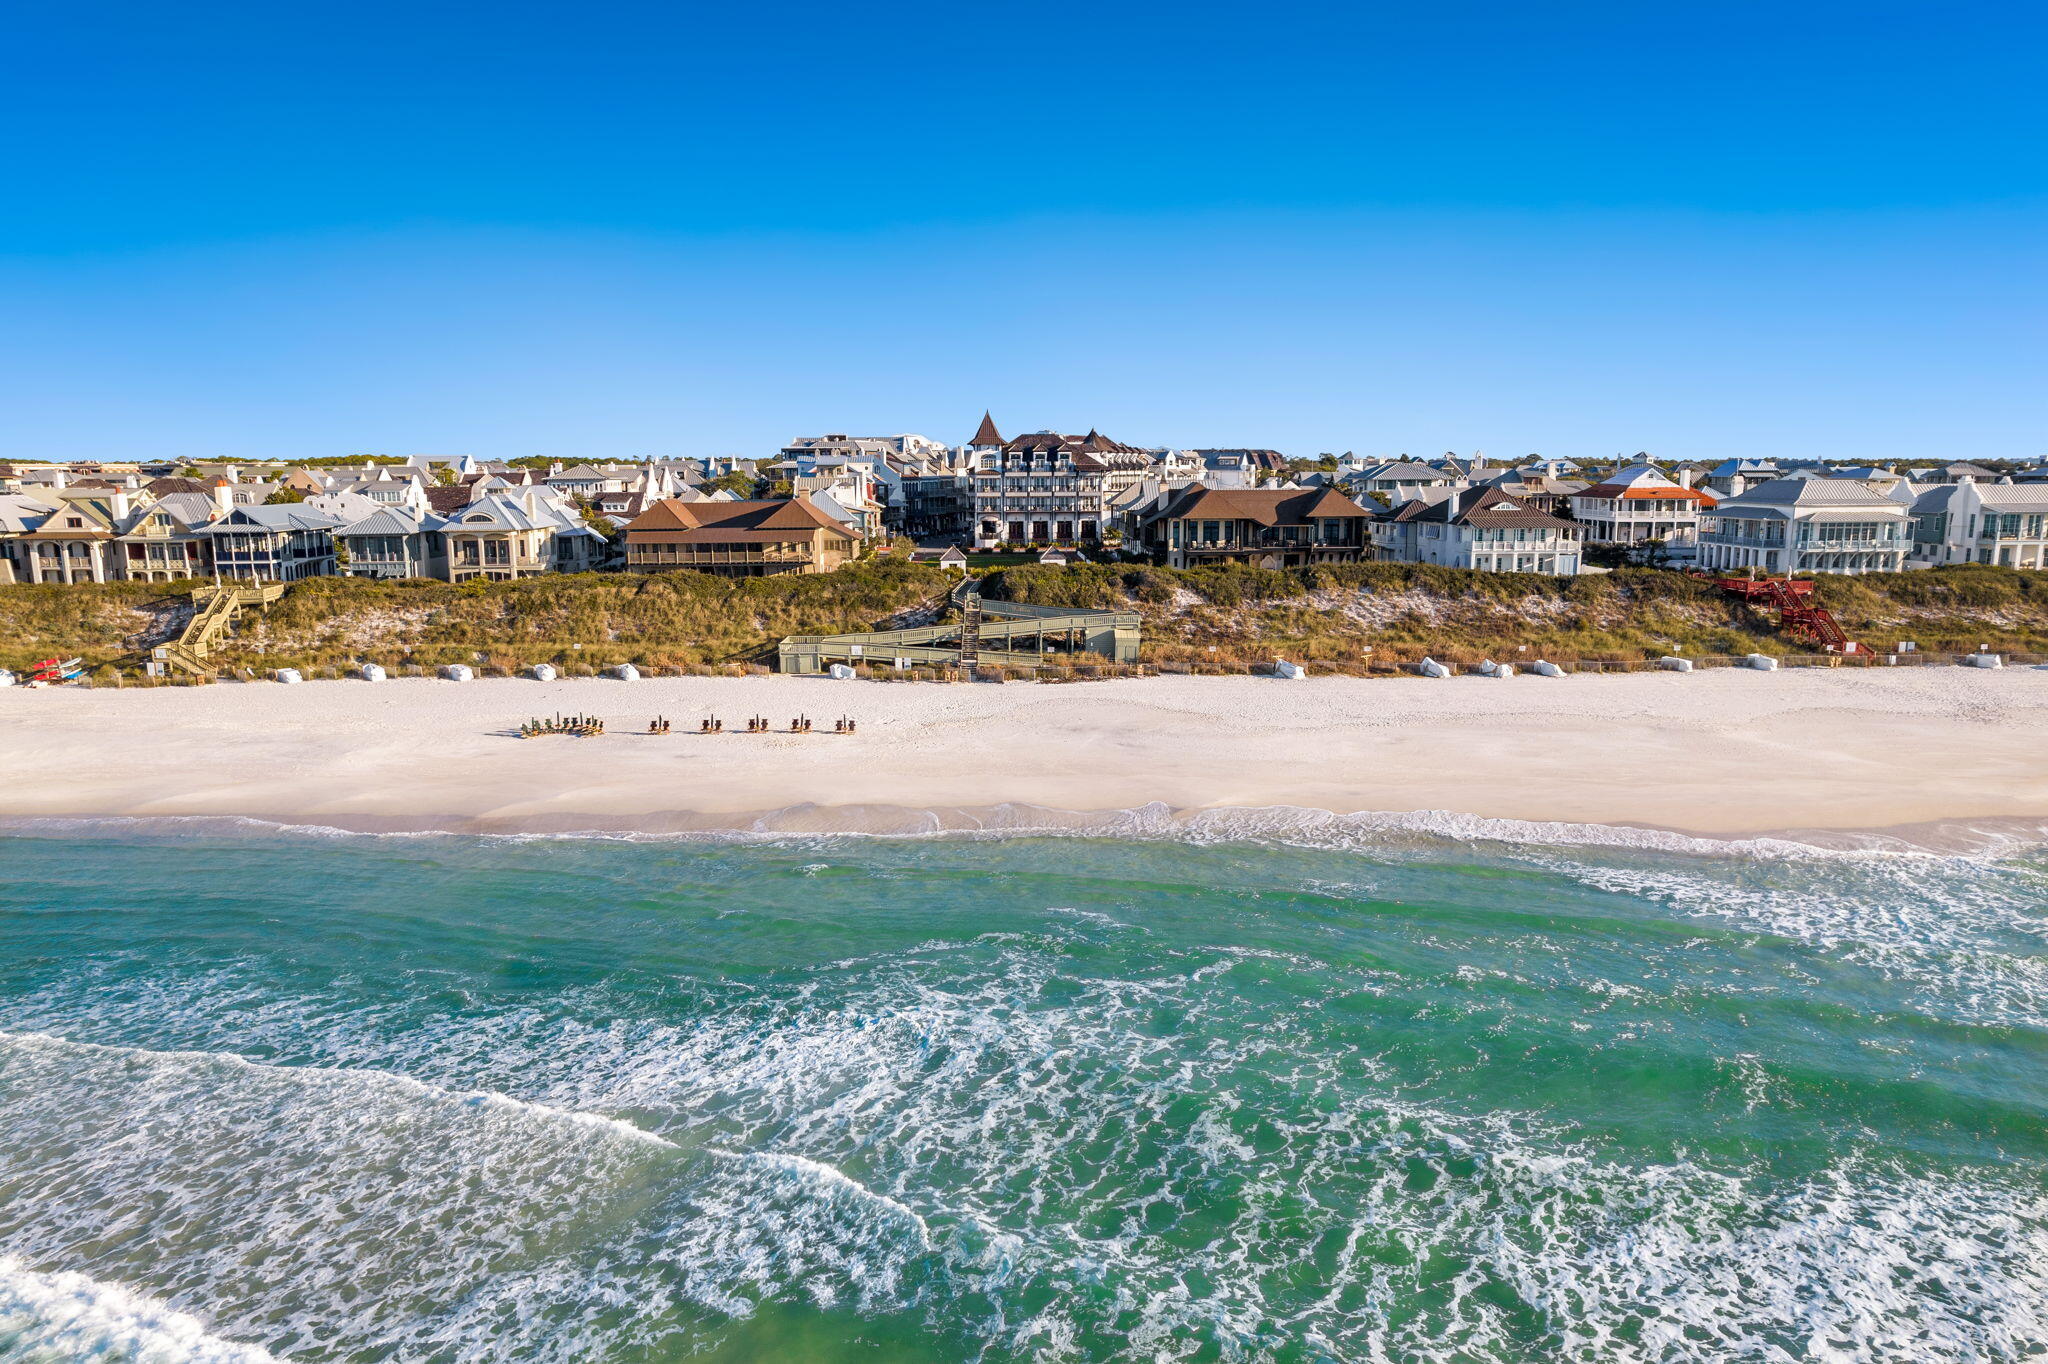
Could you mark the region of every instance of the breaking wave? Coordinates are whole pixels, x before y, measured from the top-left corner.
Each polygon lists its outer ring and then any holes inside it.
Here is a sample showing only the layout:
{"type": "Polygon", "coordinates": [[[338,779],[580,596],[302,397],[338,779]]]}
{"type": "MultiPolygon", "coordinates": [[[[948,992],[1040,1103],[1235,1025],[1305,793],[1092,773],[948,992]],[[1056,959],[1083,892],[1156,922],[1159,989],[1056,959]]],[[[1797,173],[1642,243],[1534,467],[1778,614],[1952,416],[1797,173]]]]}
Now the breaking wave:
{"type": "Polygon", "coordinates": [[[211,1335],[197,1318],[171,1309],[146,1296],[75,1273],[37,1273],[12,1256],[0,1255],[0,1358],[26,1364],[281,1364],[277,1357],[260,1347],[234,1343],[211,1335]]]}

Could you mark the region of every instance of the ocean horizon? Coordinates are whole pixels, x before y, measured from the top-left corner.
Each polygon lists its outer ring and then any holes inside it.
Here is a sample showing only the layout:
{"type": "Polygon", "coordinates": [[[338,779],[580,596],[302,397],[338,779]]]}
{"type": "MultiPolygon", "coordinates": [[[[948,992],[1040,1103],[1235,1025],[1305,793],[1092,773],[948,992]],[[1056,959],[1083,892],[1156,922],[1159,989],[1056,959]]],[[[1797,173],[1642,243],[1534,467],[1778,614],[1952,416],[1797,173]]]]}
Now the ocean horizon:
{"type": "Polygon", "coordinates": [[[1189,818],[1152,808],[1059,828],[1023,809],[981,833],[643,835],[370,833],[221,819],[15,821],[0,837],[0,1346],[6,1361],[1317,1360],[2023,1360],[2048,1342],[2048,847],[1983,829],[1948,851],[1885,838],[1829,847],[1782,837],[1718,842],[1651,830],[1273,810],[1189,818]]]}

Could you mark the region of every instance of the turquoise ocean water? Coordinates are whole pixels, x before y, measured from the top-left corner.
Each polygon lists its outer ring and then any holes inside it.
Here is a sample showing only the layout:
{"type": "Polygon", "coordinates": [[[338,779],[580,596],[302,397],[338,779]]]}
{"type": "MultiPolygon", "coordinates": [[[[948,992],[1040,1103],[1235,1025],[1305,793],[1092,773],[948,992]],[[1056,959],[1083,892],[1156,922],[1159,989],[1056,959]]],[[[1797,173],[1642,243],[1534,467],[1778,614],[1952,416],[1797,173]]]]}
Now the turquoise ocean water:
{"type": "Polygon", "coordinates": [[[0,836],[0,1360],[234,1361],[1675,1360],[2027,1360],[2048,1347],[2048,859],[1523,841],[1463,841],[1390,827],[1264,836],[1254,818],[1222,836],[712,840],[362,836],[195,823],[22,827],[0,836]]]}

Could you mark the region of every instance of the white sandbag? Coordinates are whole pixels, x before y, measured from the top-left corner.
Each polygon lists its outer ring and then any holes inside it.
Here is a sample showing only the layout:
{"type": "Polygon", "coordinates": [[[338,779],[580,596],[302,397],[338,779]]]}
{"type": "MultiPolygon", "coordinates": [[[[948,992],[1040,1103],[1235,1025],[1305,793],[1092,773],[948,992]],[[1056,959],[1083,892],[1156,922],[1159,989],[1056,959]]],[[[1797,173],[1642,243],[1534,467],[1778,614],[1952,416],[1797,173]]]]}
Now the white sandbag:
{"type": "Polygon", "coordinates": [[[827,673],[830,678],[838,680],[850,680],[856,677],[854,668],[845,664],[833,664],[828,667],[827,673]]]}
{"type": "Polygon", "coordinates": [[[640,673],[636,666],[629,663],[623,663],[607,669],[607,674],[616,679],[624,681],[634,681],[640,679],[640,673]]]}
{"type": "Polygon", "coordinates": [[[1306,678],[1306,672],[1300,665],[1276,659],[1274,670],[1274,677],[1291,680],[1299,680],[1306,678]]]}
{"type": "Polygon", "coordinates": [[[1546,660],[1540,660],[1531,666],[1533,671],[1542,676],[1555,678],[1565,676],[1564,670],[1557,665],[1546,660]]]}
{"type": "Polygon", "coordinates": [[[2003,668],[2003,656],[1986,653],[1975,653],[1962,656],[1960,662],[1965,666],[1990,669],[2003,668]]]}
{"type": "Polygon", "coordinates": [[[17,684],[17,677],[11,670],[0,669],[0,688],[12,687],[17,684]]]}
{"type": "Polygon", "coordinates": [[[438,671],[438,675],[445,680],[460,682],[467,682],[474,679],[474,672],[469,666],[458,664],[443,665],[438,671]]]}
{"type": "Polygon", "coordinates": [[[1495,678],[1511,678],[1516,674],[1513,665],[1488,659],[1483,661],[1479,669],[1482,675],[1495,678]]]}
{"type": "Polygon", "coordinates": [[[1452,675],[1452,668],[1426,656],[1419,666],[1419,672],[1424,676],[1434,678],[1445,678],[1452,675]]]}
{"type": "Polygon", "coordinates": [[[358,671],[361,679],[368,682],[380,682],[386,679],[386,671],[379,665],[373,663],[363,665],[358,671]]]}
{"type": "Polygon", "coordinates": [[[1776,671],[1779,666],[1778,660],[1774,657],[1757,653],[1752,653],[1744,657],[1743,666],[1761,671],[1776,671]]]}
{"type": "Polygon", "coordinates": [[[557,671],[553,666],[544,663],[533,666],[529,671],[533,679],[542,682],[550,682],[556,679],[557,671]]]}
{"type": "Polygon", "coordinates": [[[296,684],[301,683],[303,679],[299,670],[291,668],[282,668],[277,670],[275,675],[276,681],[282,684],[296,684]]]}
{"type": "Polygon", "coordinates": [[[1692,660],[1674,656],[1663,656],[1658,661],[1658,667],[1665,670],[1688,673],[1695,669],[1692,660]]]}

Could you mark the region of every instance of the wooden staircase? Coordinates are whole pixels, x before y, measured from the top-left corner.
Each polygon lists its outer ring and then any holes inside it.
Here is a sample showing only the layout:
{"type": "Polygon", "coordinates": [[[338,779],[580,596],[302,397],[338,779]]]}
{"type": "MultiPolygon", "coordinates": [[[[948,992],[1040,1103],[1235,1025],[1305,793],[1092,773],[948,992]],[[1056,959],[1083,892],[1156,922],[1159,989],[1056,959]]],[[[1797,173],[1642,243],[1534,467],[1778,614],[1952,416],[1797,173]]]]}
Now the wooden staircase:
{"type": "Polygon", "coordinates": [[[151,649],[150,660],[193,674],[211,676],[215,670],[206,661],[225,637],[237,616],[247,608],[266,608],[280,599],[286,590],[284,583],[230,584],[195,589],[192,595],[196,609],[175,641],[151,649]]]}

